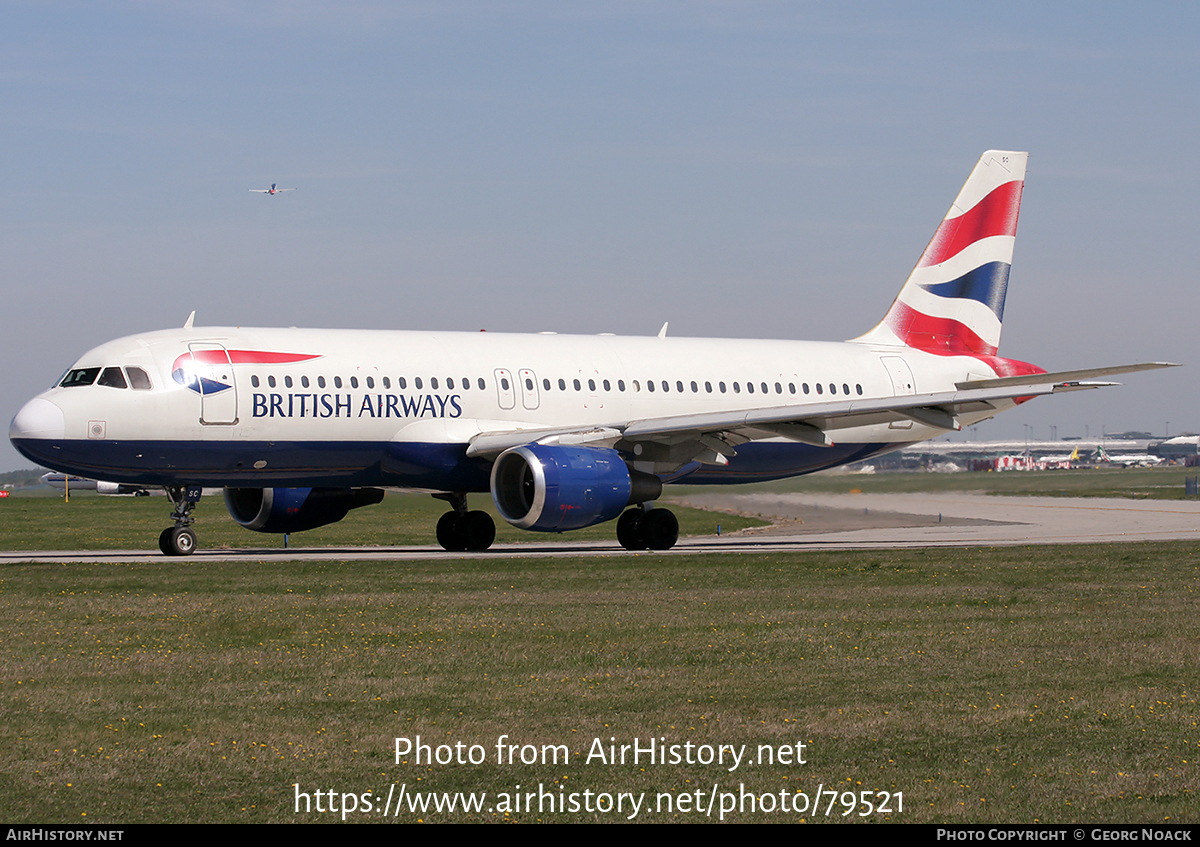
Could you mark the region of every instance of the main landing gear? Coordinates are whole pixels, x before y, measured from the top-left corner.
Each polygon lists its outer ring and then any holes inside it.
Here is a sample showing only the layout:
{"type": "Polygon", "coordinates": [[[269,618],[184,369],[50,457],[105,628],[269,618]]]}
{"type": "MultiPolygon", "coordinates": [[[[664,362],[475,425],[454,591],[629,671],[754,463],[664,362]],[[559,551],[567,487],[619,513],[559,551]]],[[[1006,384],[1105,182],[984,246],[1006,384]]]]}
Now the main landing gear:
{"type": "Polygon", "coordinates": [[[443,514],[437,524],[436,534],[438,542],[445,550],[454,552],[467,551],[483,551],[488,549],[494,541],[496,532],[494,521],[488,513],[480,510],[468,511],[465,494],[459,493],[433,494],[435,498],[446,500],[453,506],[454,510],[443,514]]]}
{"type": "Polygon", "coordinates": [[[678,540],[679,530],[678,520],[670,510],[662,508],[652,508],[634,507],[624,512],[617,521],[617,537],[620,544],[627,550],[667,550],[673,547],[678,540]]]}
{"type": "Polygon", "coordinates": [[[164,554],[170,556],[182,556],[189,555],[195,551],[197,544],[196,535],[190,527],[195,519],[190,515],[200,498],[203,489],[199,486],[167,486],[166,491],[174,506],[171,516],[175,521],[175,525],[162,531],[159,537],[159,547],[164,554]]]}

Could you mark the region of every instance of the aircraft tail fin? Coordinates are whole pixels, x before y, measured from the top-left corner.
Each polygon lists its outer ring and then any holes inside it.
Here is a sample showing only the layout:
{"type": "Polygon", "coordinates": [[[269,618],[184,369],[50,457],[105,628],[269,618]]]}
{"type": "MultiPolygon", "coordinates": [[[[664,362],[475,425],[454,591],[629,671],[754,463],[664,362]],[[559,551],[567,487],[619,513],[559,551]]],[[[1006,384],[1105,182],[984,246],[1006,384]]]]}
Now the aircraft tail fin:
{"type": "Polygon", "coordinates": [[[979,160],[883,320],[874,329],[852,341],[910,347],[943,355],[995,356],[999,345],[1006,290],[1012,258],[1028,153],[987,150],[979,160]]]}

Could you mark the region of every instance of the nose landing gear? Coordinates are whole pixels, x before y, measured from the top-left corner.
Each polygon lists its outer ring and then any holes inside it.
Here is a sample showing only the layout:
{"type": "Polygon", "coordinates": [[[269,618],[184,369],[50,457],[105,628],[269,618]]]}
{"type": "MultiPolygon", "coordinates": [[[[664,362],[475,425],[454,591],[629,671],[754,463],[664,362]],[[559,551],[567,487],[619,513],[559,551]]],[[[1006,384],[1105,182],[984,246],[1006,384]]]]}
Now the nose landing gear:
{"type": "Polygon", "coordinates": [[[202,488],[198,486],[167,486],[166,491],[174,506],[171,516],[175,521],[175,525],[162,531],[159,537],[159,548],[166,556],[183,556],[192,554],[197,546],[197,539],[194,531],[190,528],[195,519],[190,515],[202,495],[202,488]]]}

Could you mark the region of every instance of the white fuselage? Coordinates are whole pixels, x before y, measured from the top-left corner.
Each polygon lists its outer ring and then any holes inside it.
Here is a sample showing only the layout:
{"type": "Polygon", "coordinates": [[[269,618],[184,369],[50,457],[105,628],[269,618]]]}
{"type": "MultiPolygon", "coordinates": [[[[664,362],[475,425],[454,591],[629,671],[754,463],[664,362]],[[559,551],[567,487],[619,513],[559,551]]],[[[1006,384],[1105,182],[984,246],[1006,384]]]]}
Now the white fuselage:
{"type": "MultiPolygon", "coordinates": [[[[86,353],[71,369],[140,367],[149,375],[149,389],[94,384],[51,388],[30,404],[50,404],[61,412],[61,433],[49,408],[41,407],[47,422],[40,431],[14,419],[13,440],[22,451],[53,468],[121,481],[161,484],[196,482],[238,486],[368,484],[479,491],[487,470],[462,476],[463,450],[479,433],[557,427],[602,427],[671,416],[804,405],[952,390],[955,382],[996,376],[978,357],[934,355],[908,348],[852,343],[525,334],[271,329],[198,328],[162,331],[115,340],[86,353]]],[[[785,443],[814,458],[777,467],[695,466],[649,468],[666,479],[688,474],[709,482],[779,477],[854,460],[866,445],[874,453],[941,434],[944,430],[886,416],[830,431],[833,447],[795,444],[761,431],[759,440],[785,443]]],[[[997,413],[994,407],[960,421],[964,426],[997,413]]]]}

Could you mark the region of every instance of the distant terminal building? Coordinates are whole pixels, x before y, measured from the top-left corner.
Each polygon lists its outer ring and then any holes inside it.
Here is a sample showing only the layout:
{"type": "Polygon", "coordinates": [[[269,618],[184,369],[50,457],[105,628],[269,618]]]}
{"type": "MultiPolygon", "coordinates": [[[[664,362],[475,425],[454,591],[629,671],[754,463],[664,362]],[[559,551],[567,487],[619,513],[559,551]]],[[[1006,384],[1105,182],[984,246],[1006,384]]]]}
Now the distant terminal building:
{"type": "MultiPolygon", "coordinates": [[[[1169,442],[1154,441],[1145,433],[1129,433],[1143,437],[1119,439],[1113,436],[1096,439],[1072,439],[1052,441],[1001,440],[995,441],[937,441],[927,442],[870,460],[869,464],[880,470],[1038,470],[1093,466],[1157,464],[1168,457],[1150,451],[1151,446],[1169,442]]],[[[1193,459],[1200,453],[1200,438],[1191,436],[1193,459]]]]}
{"type": "Polygon", "coordinates": [[[1177,461],[1192,466],[1200,464],[1200,436],[1188,434],[1154,442],[1149,446],[1149,452],[1153,455],[1168,461],[1177,461]]]}

